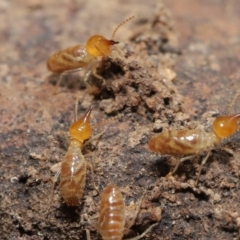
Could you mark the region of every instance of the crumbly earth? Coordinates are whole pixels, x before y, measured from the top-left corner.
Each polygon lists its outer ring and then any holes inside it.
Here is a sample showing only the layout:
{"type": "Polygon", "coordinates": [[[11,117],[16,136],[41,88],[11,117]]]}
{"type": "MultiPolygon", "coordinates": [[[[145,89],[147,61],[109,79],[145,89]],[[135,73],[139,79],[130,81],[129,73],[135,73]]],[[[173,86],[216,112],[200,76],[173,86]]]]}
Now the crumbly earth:
{"type": "Polygon", "coordinates": [[[86,239],[86,229],[90,230],[92,240],[101,239],[95,226],[97,218],[99,197],[94,184],[101,190],[111,182],[119,186],[124,195],[126,206],[126,239],[140,234],[153,223],[159,223],[142,239],[238,239],[240,235],[240,187],[239,183],[240,167],[240,154],[239,133],[223,142],[223,146],[233,149],[234,156],[218,148],[214,149],[210,158],[204,168],[197,187],[193,184],[204,153],[198,155],[194,160],[182,163],[175,176],[166,176],[172,170],[178,159],[150,152],[147,146],[148,138],[156,133],[169,129],[197,128],[199,124],[211,132],[211,121],[220,113],[239,112],[239,97],[232,108],[228,107],[234,95],[240,87],[239,53],[240,29],[240,1],[189,0],[147,1],[142,0],[124,1],[91,0],[87,1],[40,0],[18,1],[2,0],[0,4],[0,110],[1,114],[0,127],[0,229],[1,240],[35,240],[86,239]],[[90,143],[83,149],[87,161],[94,161],[94,175],[88,170],[85,192],[78,207],[67,207],[61,198],[57,182],[51,198],[52,180],[68,146],[67,130],[69,126],[74,120],[76,98],[78,98],[78,115],[82,115],[91,105],[93,109],[91,117],[93,136],[103,131],[102,137],[90,143]],[[85,70],[66,76],[57,91],[55,85],[60,75],[50,74],[46,68],[46,59],[53,52],[66,47],[85,42],[91,35],[99,33],[109,38],[116,25],[131,15],[135,15],[135,19],[121,27],[114,38],[120,43],[109,57],[98,67],[98,73],[106,79],[104,85],[98,78],[90,77],[88,86],[81,80],[85,70]],[[141,209],[134,224],[133,219],[142,196],[141,209]]]}

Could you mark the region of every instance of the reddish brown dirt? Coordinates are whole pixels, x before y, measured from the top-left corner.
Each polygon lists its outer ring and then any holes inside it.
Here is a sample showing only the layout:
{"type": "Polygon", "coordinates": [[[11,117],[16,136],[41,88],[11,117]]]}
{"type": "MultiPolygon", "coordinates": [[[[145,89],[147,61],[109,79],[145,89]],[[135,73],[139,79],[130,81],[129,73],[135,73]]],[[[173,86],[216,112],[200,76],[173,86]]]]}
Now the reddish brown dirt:
{"type": "MultiPolygon", "coordinates": [[[[157,1],[151,0],[147,2],[142,0],[124,1],[61,1],[57,0],[7,1],[3,0],[0,4],[0,110],[1,114],[0,127],[0,231],[1,239],[14,240],[86,239],[85,229],[90,229],[92,239],[101,239],[93,225],[96,219],[91,220],[92,225],[87,221],[97,215],[99,196],[93,186],[90,171],[88,173],[85,193],[78,207],[72,208],[65,205],[59,194],[58,183],[56,184],[52,202],[50,198],[54,166],[61,160],[68,146],[68,142],[64,136],[73,120],[76,96],[79,96],[79,116],[91,105],[93,109],[91,119],[94,130],[93,135],[106,130],[95,148],[93,143],[84,151],[94,153],[85,157],[89,160],[95,159],[94,180],[100,191],[111,182],[119,186],[124,195],[127,208],[127,220],[129,224],[141,196],[146,191],[139,216],[124,238],[142,233],[152,222],[158,225],[142,239],[239,239],[240,225],[240,191],[239,178],[240,172],[239,133],[223,142],[234,151],[234,157],[216,148],[205,166],[198,187],[193,186],[203,154],[181,165],[176,175],[172,177],[166,176],[174,166],[177,160],[149,152],[147,145],[148,140],[154,133],[168,129],[191,128],[201,125],[211,130],[210,125],[213,118],[219,113],[229,113],[228,105],[240,86],[239,54],[240,50],[240,2],[236,0],[228,1],[205,0],[157,1]],[[113,56],[105,61],[98,72],[105,78],[106,84],[101,86],[98,79],[90,78],[91,87],[86,88],[78,74],[68,76],[58,89],[60,93],[53,95],[56,90],[55,83],[59,77],[48,72],[45,64],[49,54],[62,48],[85,42],[89,36],[99,33],[109,38],[116,25],[131,15],[135,15],[135,19],[120,28],[115,37],[123,54],[113,56]]],[[[232,111],[239,111],[238,98],[232,111]]]]}

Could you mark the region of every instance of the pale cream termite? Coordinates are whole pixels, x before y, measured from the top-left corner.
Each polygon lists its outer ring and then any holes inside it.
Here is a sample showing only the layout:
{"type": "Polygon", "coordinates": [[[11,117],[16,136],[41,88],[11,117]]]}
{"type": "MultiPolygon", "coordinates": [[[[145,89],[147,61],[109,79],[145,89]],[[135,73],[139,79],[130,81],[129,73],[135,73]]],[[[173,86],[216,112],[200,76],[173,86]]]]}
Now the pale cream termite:
{"type": "Polygon", "coordinates": [[[110,184],[102,191],[99,209],[98,228],[98,230],[100,234],[104,240],[122,239],[124,230],[125,222],[125,204],[120,189],[116,186],[112,184],[110,184]]]}
{"type": "MultiPolygon", "coordinates": [[[[114,184],[110,184],[103,190],[101,194],[101,198],[99,208],[99,215],[97,228],[103,240],[122,240],[124,234],[126,217],[125,210],[125,205],[123,197],[121,192],[119,188],[114,184]]],[[[157,225],[156,223],[147,228],[141,235],[131,238],[125,240],[136,240],[140,239],[145,236],[149,232],[150,232],[153,227],[157,225]]],[[[140,203],[134,218],[134,222],[137,216],[140,209],[141,204],[140,203]]],[[[90,234],[87,230],[87,239],[90,240],[90,234]]]]}
{"type": "Polygon", "coordinates": [[[197,184],[203,167],[210,155],[212,149],[224,139],[232,135],[238,131],[238,122],[240,118],[240,113],[226,116],[220,116],[216,118],[213,122],[212,127],[213,131],[208,133],[201,129],[196,129],[188,130],[190,129],[180,130],[172,130],[166,131],[151,137],[148,143],[149,149],[152,151],[168,155],[179,156],[190,155],[180,159],[180,160],[173,170],[172,174],[176,172],[181,162],[191,158],[200,152],[204,151],[208,151],[207,155],[202,161],[198,174],[197,178],[196,183],[197,184]]]}

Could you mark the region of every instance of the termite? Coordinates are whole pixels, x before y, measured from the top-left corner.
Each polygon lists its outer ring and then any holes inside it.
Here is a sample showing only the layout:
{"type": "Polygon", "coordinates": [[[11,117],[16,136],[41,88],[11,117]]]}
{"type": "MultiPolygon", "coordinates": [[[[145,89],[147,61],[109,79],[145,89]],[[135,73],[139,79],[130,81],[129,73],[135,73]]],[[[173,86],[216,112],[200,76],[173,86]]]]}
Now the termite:
{"type": "Polygon", "coordinates": [[[92,109],[91,106],[81,118],[77,119],[77,107],[78,102],[77,100],[76,105],[75,121],[71,124],[69,128],[70,142],[68,149],[64,157],[60,163],[56,165],[57,172],[54,178],[53,184],[52,195],[51,200],[53,196],[53,191],[55,183],[60,175],[60,194],[63,198],[66,204],[70,206],[77,206],[82,196],[85,186],[85,182],[87,169],[87,164],[82,151],[83,146],[85,141],[91,137],[92,131],[90,121],[90,117],[92,109]]]}
{"type": "MultiPolygon", "coordinates": [[[[125,213],[125,205],[123,197],[121,192],[119,188],[114,184],[110,184],[102,191],[99,209],[99,213],[98,224],[97,228],[103,240],[120,240],[123,238],[125,227],[125,222],[126,218],[125,213]]],[[[144,232],[140,235],[126,240],[137,240],[145,236],[153,227],[157,225],[157,223],[152,225],[144,232]]],[[[142,198],[137,210],[134,218],[133,219],[133,224],[137,217],[140,209],[142,198]]],[[[87,229],[87,240],[91,240],[89,231],[87,229]]]]}
{"type": "Polygon", "coordinates": [[[83,144],[85,140],[89,139],[92,133],[92,129],[90,123],[90,116],[92,109],[90,108],[85,114],[85,115],[77,120],[71,124],[69,128],[70,142],[67,152],[63,159],[61,163],[60,178],[60,193],[67,205],[74,206],[78,205],[83,193],[85,187],[86,171],[87,164],[83,154],[82,155],[82,150],[83,144]]]}
{"type": "MultiPolygon", "coordinates": [[[[232,115],[220,116],[215,119],[212,124],[212,132],[206,132],[202,129],[199,128],[190,130],[189,129],[181,130],[171,130],[164,132],[158,134],[150,138],[148,145],[150,150],[164,154],[176,156],[180,156],[189,155],[180,159],[178,163],[171,174],[174,174],[177,170],[181,162],[193,158],[197,153],[205,151],[209,151],[205,157],[202,161],[198,174],[197,179],[195,184],[197,185],[204,164],[205,164],[209,157],[212,149],[223,140],[228,137],[232,135],[238,131],[238,122],[240,118],[240,113],[232,115]]],[[[227,150],[226,148],[223,149],[227,150]]]]}
{"type": "MultiPolygon", "coordinates": [[[[86,83],[91,73],[96,77],[100,79],[104,82],[104,78],[96,73],[97,68],[100,62],[104,60],[106,57],[110,56],[113,49],[113,45],[120,43],[114,40],[113,40],[116,33],[121,26],[127,22],[134,18],[134,15],[121,23],[117,26],[112,35],[112,39],[110,41],[103,36],[99,35],[94,35],[90,37],[87,41],[85,45],[76,45],[57,52],[53,54],[48,58],[47,63],[47,67],[51,72],[58,73],[62,74],[59,80],[60,82],[63,75],[73,72],[79,71],[84,68],[87,69],[87,73],[85,75],[84,80],[86,83]]],[[[61,83],[59,82],[56,84],[58,85],[61,83]]]]}
{"type": "MultiPolygon", "coordinates": [[[[55,165],[52,169],[53,171],[57,171],[53,181],[52,196],[51,201],[53,197],[54,186],[59,176],[60,176],[60,194],[63,198],[65,203],[70,206],[78,206],[84,191],[86,179],[87,165],[91,170],[93,176],[93,165],[91,162],[87,162],[82,152],[82,150],[86,143],[100,138],[104,132],[104,131],[96,135],[89,140],[88,140],[91,136],[92,132],[92,128],[90,122],[90,117],[92,109],[91,106],[81,118],[77,119],[78,105],[78,100],[77,98],[75,109],[75,121],[70,125],[69,129],[70,141],[68,149],[64,157],[60,163],[55,165]]],[[[94,187],[98,192],[98,190],[94,183],[94,187]]],[[[47,211],[48,213],[49,207],[47,211]]]]}

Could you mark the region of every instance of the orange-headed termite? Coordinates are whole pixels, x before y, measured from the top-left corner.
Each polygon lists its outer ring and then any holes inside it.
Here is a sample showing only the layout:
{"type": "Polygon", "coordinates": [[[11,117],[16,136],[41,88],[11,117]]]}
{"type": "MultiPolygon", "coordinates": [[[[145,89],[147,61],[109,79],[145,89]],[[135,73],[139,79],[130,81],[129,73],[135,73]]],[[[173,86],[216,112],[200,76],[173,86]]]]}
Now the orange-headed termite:
{"type": "MultiPolygon", "coordinates": [[[[84,78],[84,81],[87,81],[89,76],[91,72],[98,78],[104,80],[101,76],[96,73],[96,70],[99,64],[105,57],[110,56],[112,50],[112,46],[119,42],[113,40],[116,33],[119,28],[124,24],[135,17],[133,16],[120,23],[114,31],[112,35],[112,40],[107,40],[104,36],[98,35],[94,35],[90,37],[87,41],[85,45],[76,45],[65,49],[55,53],[50,56],[47,61],[47,66],[50,71],[55,73],[59,73],[68,74],[68,73],[78,71],[84,68],[88,70],[84,78]]],[[[60,84],[58,81],[58,85],[60,84]]]]}
{"type": "Polygon", "coordinates": [[[92,129],[90,123],[91,107],[85,114],[85,115],[71,124],[69,128],[69,133],[71,138],[69,147],[66,154],[63,159],[61,163],[60,178],[60,193],[67,205],[76,206],[79,204],[79,201],[82,196],[84,189],[85,185],[86,171],[86,162],[84,157],[82,153],[82,148],[84,141],[91,137],[92,129]]]}
{"type": "MultiPolygon", "coordinates": [[[[85,141],[91,137],[92,132],[92,128],[90,122],[90,117],[92,109],[91,107],[87,111],[82,118],[77,119],[78,105],[78,101],[76,101],[75,114],[75,121],[71,124],[69,128],[70,142],[68,149],[64,157],[60,163],[55,165],[52,170],[57,172],[54,178],[53,185],[51,201],[53,196],[54,185],[60,174],[60,193],[67,205],[71,206],[75,206],[79,205],[79,201],[83,194],[84,189],[87,170],[87,166],[89,166],[93,175],[93,167],[92,163],[86,161],[82,152],[82,148],[83,148],[86,142],[85,141]]],[[[98,139],[102,135],[104,131],[91,138],[88,142],[98,139]]],[[[94,187],[98,192],[98,190],[94,183],[94,187]]]]}
{"type": "MultiPolygon", "coordinates": [[[[102,191],[99,209],[99,213],[98,224],[97,228],[103,240],[122,240],[124,234],[125,226],[125,205],[123,197],[119,188],[115,184],[110,184],[102,191]]],[[[157,223],[152,225],[145,231],[141,235],[125,240],[137,240],[145,236],[153,227],[157,225],[157,223]]],[[[140,209],[141,201],[134,217],[133,224],[138,214],[140,209]]],[[[87,239],[90,240],[90,234],[87,230],[87,239]]]]}
{"type": "Polygon", "coordinates": [[[198,129],[188,130],[190,129],[182,130],[170,130],[156,135],[151,137],[148,143],[150,150],[164,154],[178,156],[190,155],[180,159],[180,160],[173,170],[172,174],[176,172],[181,162],[191,158],[200,152],[208,150],[206,157],[202,161],[198,174],[197,178],[196,183],[197,184],[203,167],[210,155],[211,151],[215,145],[220,143],[224,139],[232,135],[238,131],[238,122],[240,118],[240,113],[236,113],[238,114],[217,117],[213,122],[212,127],[213,131],[208,133],[202,129],[198,129]]]}

